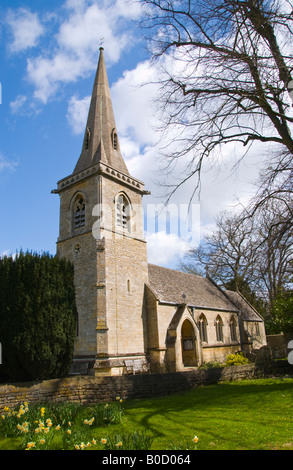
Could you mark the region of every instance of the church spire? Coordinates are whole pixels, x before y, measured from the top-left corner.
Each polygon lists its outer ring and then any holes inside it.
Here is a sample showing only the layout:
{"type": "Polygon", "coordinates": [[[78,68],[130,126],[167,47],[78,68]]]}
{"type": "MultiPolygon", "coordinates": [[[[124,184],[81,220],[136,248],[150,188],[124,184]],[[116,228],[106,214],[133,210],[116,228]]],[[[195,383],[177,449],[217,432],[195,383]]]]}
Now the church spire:
{"type": "Polygon", "coordinates": [[[89,168],[97,163],[102,162],[128,175],[129,173],[121,153],[119,143],[113,109],[103,51],[103,47],[100,47],[100,54],[91,100],[83,144],[81,154],[74,170],[74,174],[89,168]]]}

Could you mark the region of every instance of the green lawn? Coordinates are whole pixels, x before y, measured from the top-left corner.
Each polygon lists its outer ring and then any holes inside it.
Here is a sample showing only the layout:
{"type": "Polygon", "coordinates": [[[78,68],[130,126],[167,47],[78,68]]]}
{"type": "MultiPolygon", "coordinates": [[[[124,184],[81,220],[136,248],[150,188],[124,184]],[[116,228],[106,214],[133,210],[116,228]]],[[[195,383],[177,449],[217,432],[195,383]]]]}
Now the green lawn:
{"type": "MultiPolygon", "coordinates": [[[[184,449],[190,449],[195,448],[192,440],[195,435],[198,437],[197,450],[293,450],[293,378],[287,378],[283,379],[268,379],[234,382],[205,386],[179,394],[160,397],[125,401],[122,405],[124,411],[121,423],[104,426],[96,426],[97,421],[91,426],[86,426],[86,439],[96,438],[97,444],[96,448],[101,449],[100,438],[110,439],[114,434],[129,435],[136,431],[144,431],[153,438],[151,450],[184,449]]],[[[12,449],[21,448],[21,437],[10,436],[3,437],[3,424],[0,428],[0,449],[12,449]]],[[[82,423],[85,417],[91,418],[92,409],[81,408],[72,421],[82,423]]],[[[81,441],[84,424],[79,424],[77,428],[81,441]]],[[[64,444],[57,440],[55,446],[61,448],[64,444]]]]}
{"type": "Polygon", "coordinates": [[[159,398],[155,400],[137,400],[126,404],[127,425],[135,427],[142,426],[151,432],[155,437],[153,449],[166,449],[173,442],[189,443],[195,434],[199,438],[197,449],[211,450],[230,449],[293,449],[293,379],[272,380],[258,380],[226,383],[201,387],[183,394],[159,398]]]}

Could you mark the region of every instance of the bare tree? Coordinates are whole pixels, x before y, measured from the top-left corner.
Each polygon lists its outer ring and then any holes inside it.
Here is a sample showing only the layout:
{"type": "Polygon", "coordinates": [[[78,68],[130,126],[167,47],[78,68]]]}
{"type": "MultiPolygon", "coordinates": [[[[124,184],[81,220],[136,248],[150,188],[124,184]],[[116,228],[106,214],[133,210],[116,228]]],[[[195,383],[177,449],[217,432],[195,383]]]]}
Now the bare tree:
{"type": "Polygon", "coordinates": [[[181,264],[181,269],[190,272],[205,267],[213,278],[223,286],[228,284],[233,285],[235,290],[240,290],[243,285],[250,287],[251,291],[259,294],[267,302],[269,310],[276,299],[282,292],[292,275],[293,255],[293,232],[290,217],[291,212],[290,201],[285,202],[276,199],[267,201],[265,205],[261,205],[253,217],[243,217],[243,214],[233,215],[226,213],[221,214],[217,220],[216,228],[212,234],[208,235],[197,249],[191,250],[181,264]]]}
{"type": "Polygon", "coordinates": [[[270,307],[273,304],[274,300],[281,294],[289,279],[291,271],[293,259],[292,202],[289,200],[286,201],[274,198],[269,200],[265,205],[262,205],[260,210],[256,213],[254,219],[256,228],[255,238],[260,242],[256,251],[255,268],[255,273],[259,280],[259,285],[263,285],[262,289],[266,291],[270,307]]]}
{"type": "Polygon", "coordinates": [[[238,215],[232,215],[226,212],[222,212],[218,217],[216,221],[216,227],[213,233],[207,235],[201,245],[195,249],[191,249],[181,264],[181,269],[188,272],[202,272],[204,268],[210,276],[222,286],[232,282],[236,290],[239,290],[240,284],[244,281],[253,286],[257,280],[255,273],[255,268],[256,252],[260,241],[255,239],[256,233],[254,229],[252,218],[243,219],[238,215]]]}
{"type": "Polygon", "coordinates": [[[162,127],[168,132],[172,126],[172,145],[166,149],[167,166],[171,169],[181,156],[188,162],[183,179],[176,183],[175,190],[189,178],[200,175],[205,158],[221,150],[226,143],[241,144],[247,151],[254,142],[278,144],[283,150],[282,158],[274,163],[270,177],[273,178],[292,167],[293,141],[290,129],[293,123],[292,104],[290,97],[293,61],[292,45],[293,37],[293,9],[291,0],[141,0],[146,12],[143,24],[150,32],[148,36],[153,57],[164,64],[164,76],[161,83],[162,127]]]}

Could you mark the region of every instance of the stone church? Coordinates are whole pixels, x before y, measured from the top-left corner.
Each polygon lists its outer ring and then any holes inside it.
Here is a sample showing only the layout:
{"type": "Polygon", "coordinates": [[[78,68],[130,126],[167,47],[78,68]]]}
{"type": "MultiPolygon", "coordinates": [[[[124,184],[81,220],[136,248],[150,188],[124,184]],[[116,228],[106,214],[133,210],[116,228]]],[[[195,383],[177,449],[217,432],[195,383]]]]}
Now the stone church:
{"type": "Polygon", "coordinates": [[[266,342],[264,323],[261,317],[240,294],[220,289],[211,279],[184,273],[147,263],[147,244],[144,238],[142,198],[148,194],[142,182],[130,175],[122,156],[115,122],[103,52],[101,48],[81,153],[72,174],[59,181],[57,187],[53,192],[60,195],[60,229],[57,244],[57,254],[70,260],[74,263],[76,298],[78,314],[73,367],[73,371],[95,375],[117,375],[149,371],[182,371],[210,361],[224,361],[228,354],[239,351],[248,352],[262,347],[266,342]]]}

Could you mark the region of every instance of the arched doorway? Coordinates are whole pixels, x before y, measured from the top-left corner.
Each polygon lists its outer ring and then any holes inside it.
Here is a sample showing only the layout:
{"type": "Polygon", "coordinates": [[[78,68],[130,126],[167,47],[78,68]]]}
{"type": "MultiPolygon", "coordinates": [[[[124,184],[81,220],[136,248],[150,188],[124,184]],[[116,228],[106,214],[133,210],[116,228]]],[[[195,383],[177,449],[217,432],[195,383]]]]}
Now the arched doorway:
{"type": "Polygon", "coordinates": [[[194,329],[190,321],[186,319],[182,324],[181,333],[182,355],[182,360],[184,367],[196,366],[197,364],[196,346],[194,329]]]}

